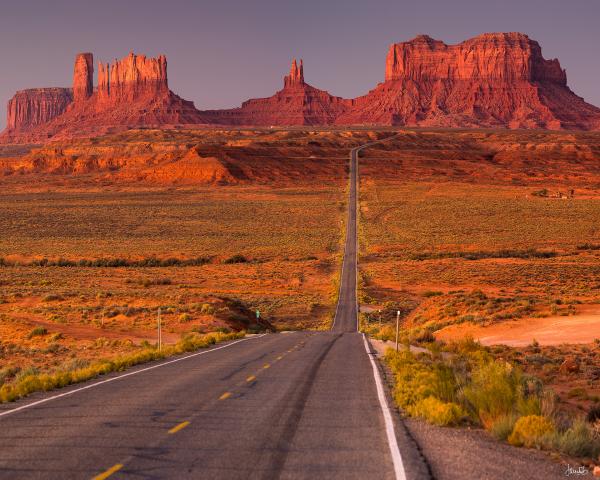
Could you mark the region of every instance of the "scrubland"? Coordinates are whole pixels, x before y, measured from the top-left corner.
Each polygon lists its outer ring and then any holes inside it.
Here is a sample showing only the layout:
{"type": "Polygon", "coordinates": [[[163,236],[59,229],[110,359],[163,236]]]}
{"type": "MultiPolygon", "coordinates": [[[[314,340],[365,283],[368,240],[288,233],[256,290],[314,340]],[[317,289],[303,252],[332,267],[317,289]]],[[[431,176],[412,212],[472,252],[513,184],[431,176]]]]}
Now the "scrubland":
{"type": "Polygon", "coordinates": [[[590,133],[472,131],[405,131],[393,140],[367,150],[361,160],[360,236],[361,246],[359,294],[365,310],[361,319],[363,330],[378,338],[394,339],[396,312],[401,312],[401,335],[406,343],[423,343],[434,353],[390,355],[387,362],[396,375],[396,401],[407,413],[426,418],[433,423],[482,425],[499,437],[514,444],[557,450],[567,455],[595,457],[598,453],[600,393],[600,233],[600,134],[590,133]],[[486,402],[496,397],[505,404],[492,415],[486,402]],[[465,339],[473,337],[481,343],[465,347],[465,339]],[[588,443],[588,449],[571,446],[578,442],[588,443]],[[494,387],[494,374],[503,381],[494,387]]]}
{"type": "Polygon", "coordinates": [[[368,132],[274,132],[264,130],[219,132],[211,131],[140,131],[49,146],[24,148],[19,157],[11,157],[15,151],[4,152],[5,174],[0,206],[0,381],[11,386],[31,373],[38,375],[72,370],[106,359],[126,357],[155,348],[159,308],[164,343],[175,346],[190,335],[201,336],[211,332],[258,332],[275,329],[326,328],[332,319],[345,209],[345,172],[349,148],[373,136],[368,132]],[[204,157],[218,158],[232,176],[218,179],[196,174],[205,167],[204,157]],[[148,172],[161,167],[170,175],[151,176],[148,172]],[[190,168],[190,150],[198,157],[190,168]],[[188,156],[182,167],[180,155],[188,156]]]}

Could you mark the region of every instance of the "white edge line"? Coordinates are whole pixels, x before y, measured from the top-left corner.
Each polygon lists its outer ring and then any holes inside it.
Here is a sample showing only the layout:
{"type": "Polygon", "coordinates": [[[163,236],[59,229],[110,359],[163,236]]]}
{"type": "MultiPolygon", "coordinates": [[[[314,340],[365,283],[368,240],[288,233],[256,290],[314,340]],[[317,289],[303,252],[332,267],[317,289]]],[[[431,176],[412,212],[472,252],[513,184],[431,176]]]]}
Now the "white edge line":
{"type": "Polygon", "coordinates": [[[222,346],[199,352],[194,353],[158,364],[113,377],[88,385],[46,398],[8,410],[0,412],[0,417],[6,416],[53,400],[64,397],[89,389],[134,375],[188,359],[194,357],[212,352],[229,347],[241,342],[261,337],[267,334],[263,334],[261,335],[240,339],[222,346]]]}
{"type": "Polygon", "coordinates": [[[363,334],[363,338],[365,349],[372,365],[379,402],[382,410],[387,438],[392,458],[395,475],[396,480],[406,480],[406,474],[395,433],[392,417],[389,408],[383,388],[381,377],[377,366],[370,351],[368,343],[365,334],[363,334]]]}

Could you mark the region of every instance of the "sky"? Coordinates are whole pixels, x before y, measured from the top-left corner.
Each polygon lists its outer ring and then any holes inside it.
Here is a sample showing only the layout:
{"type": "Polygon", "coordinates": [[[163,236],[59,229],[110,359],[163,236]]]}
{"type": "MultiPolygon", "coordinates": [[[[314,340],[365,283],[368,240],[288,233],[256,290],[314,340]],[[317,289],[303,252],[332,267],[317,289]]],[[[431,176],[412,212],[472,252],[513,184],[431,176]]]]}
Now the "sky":
{"type": "MultiPolygon", "coordinates": [[[[0,0],[0,104],[5,105],[17,89],[71,85],[74,58],[77,52],[94,52],[96,74],[98,61],[109,61],[126,56],[130,51],[151,56],[166,54],[170,89],[183,98],[194,101],[198,109],[238,107],[245,99],[268,96],[280,89],[293,57],[304,58],[305,81],[334,95],[350,98],[365,94],[383,79],[387,49],[391,43],[409,40],[419,34],[427,34],[452,45],[484,32],[519,31],[538,41],[546,58],[558,58],[567,72],[569,87],[592,104],[600,105],[600,27],[600,0],[292,0],[101,0],[0,0]]],[[[5,114],[0,112],[0,130],[6,126],[5,114]]]]}

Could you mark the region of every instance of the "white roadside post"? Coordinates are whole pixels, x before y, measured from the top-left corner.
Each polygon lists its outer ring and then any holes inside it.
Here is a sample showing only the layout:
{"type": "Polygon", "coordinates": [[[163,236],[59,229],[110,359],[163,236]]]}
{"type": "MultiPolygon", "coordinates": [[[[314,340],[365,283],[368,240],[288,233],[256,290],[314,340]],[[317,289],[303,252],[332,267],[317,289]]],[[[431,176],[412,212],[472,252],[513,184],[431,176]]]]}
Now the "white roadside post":
{"type": "Polygon", "coordinates": [[[399,346],[399,324],[400,312],[398,309],[397,313],[396,322],[396,352],[398,352],[399,346]]]}
{"type": "Polygon", "coordinates": [[[157,321],[157,337],[158,350],[161,351],[162,347],[162,342],[161,321],[161,309],[159,306],[158,310],[157,321]]]}

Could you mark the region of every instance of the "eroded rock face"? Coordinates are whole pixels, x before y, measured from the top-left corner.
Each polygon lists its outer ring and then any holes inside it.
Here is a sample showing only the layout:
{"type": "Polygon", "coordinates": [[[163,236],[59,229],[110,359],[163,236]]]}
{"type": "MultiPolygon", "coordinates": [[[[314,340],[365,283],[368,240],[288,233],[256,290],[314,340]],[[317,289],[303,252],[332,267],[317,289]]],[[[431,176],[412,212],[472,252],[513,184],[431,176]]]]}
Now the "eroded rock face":
{"type": "Polygon", "coordinates": [[[456,45],[449,45],[425,35],[421,35],[410,41],[391,45],[386,60],[385,81],[412,79],[416,81],[459,80],[499,80],[514,81],[523,80],[532,82],[543,81],[553,82],[566,86],[566,74],[557,60],[545,60],[542,55],[540,45],[526,35],[519,33],[491,33],[481,35],[456,45]]]}
{"type": "Polygon", "coordinates": [[[73,89],[39,89],[43,91],[66,91],[70,95],[61,104],[58,99],[38,94],[40,106],[48,105],[45,109],[39,108],[46,115],[26,113],[38,111],[22,101],[17,101],[17,107],[9,103],[9,125],[0,142],[33,142],[71,138],[78,136],[99,135],[132,127],[147,126],[168,126],[207,123],[192,102],[184,100],[169,90],[167,78],[167,62],[165,57],[151,58],[131,53],[126,57],[111,64],[99,64],[98,87],[93,90],[93,57],[91,53],[77,54],[74,69],[73,89]],[[28,129],[14,129],[10,110],[15,110],[16,123],[27,124],[28,129]]]}
{"type": "Polygon", "coordinates": [[[182,99],[169,90],[166,57],[150,58],[132,53],[110,64],[99,63],[97,90],[93,89],[93,57],[90,53],[78,54],[75,63],[73,89],[37,89],[18,92],[8,105],[8,129],[0,138],[0,142],[27,142],[95,135],[126,128],[144,126],[162,127],[189,124],[204,124],[262,126],[311,125],[392,125],[458,127],[577,129],[585,130],[600,129],[600,109],[587,103],[568,88],[566,74],[557,60],[544,60],[539,44],[522,33],[488,33],[451,46],[423,34],[410,41],[391,45],[386,60],[385,81],[365,95],[351,100],[336,97],[305,82],[303,61],[293,61],[282,90],[267,98],[253,99],[244,102],[240,108],[206,111],[198,111],[193,103],[182,99]]]}
{"type": "Polygon", "coordinates": [[[65,88],[38,88],[19,91],[9,100],[7,110],[7,130],[12,131],[26,131],[36,126],[44,124],[64,113],[73,100],[73,95],[71,89],[65,88]]]}
{"type": "Polygon", "coordinates": [[[94,72],[93,63],[93,53],[81,53],[76,56],[74,68],[73,83],[73,97],[76,104],[84,101],[93,95],[93,76],[94,72]]]}
{"type": "Polygon", "coordinates": [[[421,125],[426,126],[573,129],[600,129],[600,110],[574,94],[567,86],[566,74],[557,60],[544,60],[538,43],[521,33],[492,33],[482,35],[456,45],[450,45],[423,35],[407,42],[391,45],[386,61],[385,81],[366,95],[353,100],[353,107],[336,118],[336,124],[358,124],[371,123],[389,125],[421,125]]]}
{"type": "Polygon", "coordinates": [[[236,109],[204,111],[207,120],[213,123],[228,125],[257,125],[261,126],[298,125],[328,125],[333,123],[337,117],[351,105],[351,101],[331,95],[327,92],[311,86],[304,81],[304,73],[302,59],[299,66],[294,58],[291,66],[290,73],[284,77],[284,88],[271,97],[256,99],[251,99],[243,103],[241,107],[236,109]]]}
{"type": "Polygon", "coordinates": [[[290,74],[284,77],[284,88],[288,88],[293,87],[299,85],[304,85],[303,62],[302,58],[300,61],[300,65],[298,66],[296,59],[293,59],[292,66],[291,64],[290,74]]]}
{"type": "Polygon", "coordinates": [[[167,66],[166,56],[162,55],[157,58],[149,58],[143,55],[135,55],[132,51],[128,56],[111,64],[99,64],[98,81],[98,101],[113,103],[124,101],[133,101],[143,97],[150,97],[168,93],[167,66]]]}

